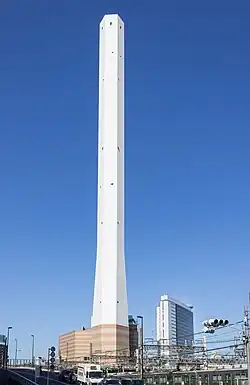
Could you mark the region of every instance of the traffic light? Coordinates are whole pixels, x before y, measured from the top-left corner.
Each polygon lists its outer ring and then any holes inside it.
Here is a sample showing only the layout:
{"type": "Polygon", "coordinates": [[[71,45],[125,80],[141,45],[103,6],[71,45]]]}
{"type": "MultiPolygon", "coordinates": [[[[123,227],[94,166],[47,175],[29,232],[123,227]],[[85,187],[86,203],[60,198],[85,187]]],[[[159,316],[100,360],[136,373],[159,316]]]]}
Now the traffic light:
{"type": "Polygon", "coordinates": [[[225,319],[208,319],[210,320],[203,321],[204,328],[203,330],[205,333],[209,333],[213,334],[217,328],[223,327],[228,325],[229,323],[229,321],[225,319]]]}
{"type": "Polygon", "coordinates": [[[56,353],[55,355],[56,348],[53,346],[49,348],[49,369],[52,371],[54,371],[55,367],[55,357],[56,353]]]}
{"type": "Polygon", "coordinates": [[[229,322],[226,318],[226,320],[219,320],[220,324],[220,326],[226,326],[230,323],[229,322]]]}

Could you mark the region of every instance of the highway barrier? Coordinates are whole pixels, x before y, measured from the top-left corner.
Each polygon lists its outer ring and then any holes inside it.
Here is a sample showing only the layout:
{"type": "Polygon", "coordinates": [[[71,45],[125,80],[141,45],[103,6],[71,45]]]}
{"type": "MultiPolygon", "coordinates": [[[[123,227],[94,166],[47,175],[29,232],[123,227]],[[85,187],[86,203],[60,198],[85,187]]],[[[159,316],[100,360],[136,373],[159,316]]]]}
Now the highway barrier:
{"type": "Polygon", "coordinates": [[[11,370],[7,370],[6,375],[6,383],[9,385],[38,385],[38,383],[31,380],[16,372],[11,370]]]}

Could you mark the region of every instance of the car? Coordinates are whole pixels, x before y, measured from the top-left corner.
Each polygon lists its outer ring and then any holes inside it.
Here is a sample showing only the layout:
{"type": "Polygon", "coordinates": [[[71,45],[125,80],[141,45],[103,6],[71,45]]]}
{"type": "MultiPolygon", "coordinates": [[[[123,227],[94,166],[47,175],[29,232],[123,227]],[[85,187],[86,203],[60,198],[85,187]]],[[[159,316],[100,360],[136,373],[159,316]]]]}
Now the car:
{"type": "Polygon", "coordinates": [[[75,373],[71,370],[70,370],[65,369],[61,371],[59,375],[59,381],[62,382],[71,384],[75,384],[76,382],[76,377],[75,373]]]}
{"type": "MultiPolygon", "coordinates": [[[[102,385],[133,385],[133,382],[131,378],[121,377],[107,377],[109,378],[105,378],[102,382],[102,385]]],[[[137,384],[140,385],[142,384],[137,384]]],[[[137,385],[136,383],[135,385],[137,385]]]]}
{"type": "Polygon", "coordinates": [[[121,385],[120,379],[118,378],[106,378],[100,383],[103,385],[121,385]]]}
{"type": "Polygon", "coordinates": [[[132,385],[144,385],[144,380],[140,379],[132,379],[132,385]]]}

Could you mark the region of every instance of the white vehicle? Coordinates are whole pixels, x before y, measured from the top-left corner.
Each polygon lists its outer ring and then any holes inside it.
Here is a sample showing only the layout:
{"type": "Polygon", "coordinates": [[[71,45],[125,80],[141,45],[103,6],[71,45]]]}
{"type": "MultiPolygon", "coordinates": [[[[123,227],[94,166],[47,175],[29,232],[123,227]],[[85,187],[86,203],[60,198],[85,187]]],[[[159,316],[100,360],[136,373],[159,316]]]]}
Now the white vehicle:
{"type": "Polygon", "coordinates": [[[83,385],[92,385],[92,384],[96,385],[100,383],[104,378],[104,375],[102,370],[101,369],[100,365],[88,364],[80,366],[79,366],[77,370],[77,382],[83,385]]]}

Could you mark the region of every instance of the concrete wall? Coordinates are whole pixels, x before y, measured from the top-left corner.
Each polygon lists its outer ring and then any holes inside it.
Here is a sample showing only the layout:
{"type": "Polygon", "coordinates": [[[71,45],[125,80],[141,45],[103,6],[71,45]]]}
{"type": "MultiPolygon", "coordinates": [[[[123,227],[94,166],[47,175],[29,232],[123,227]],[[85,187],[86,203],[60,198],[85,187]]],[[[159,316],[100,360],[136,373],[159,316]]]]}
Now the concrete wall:
{"type": "Polygon", "coordinates": [[[3,385],[1,384],[6,384],[6,371],[2,369],[0,369],[0,384],[3,385]]]}
{"type": "Polygon", "coordinates": [[[11,374],[7,371],[3,369],[0,369],[0,384],[3,385],[21,385],[22,383],[17,381],[12,378],[11,379],[11,374]]]}

